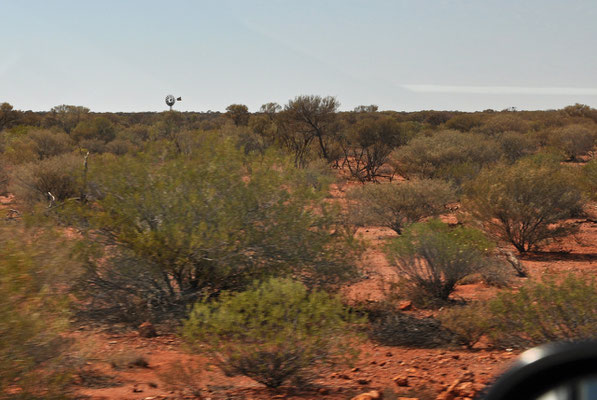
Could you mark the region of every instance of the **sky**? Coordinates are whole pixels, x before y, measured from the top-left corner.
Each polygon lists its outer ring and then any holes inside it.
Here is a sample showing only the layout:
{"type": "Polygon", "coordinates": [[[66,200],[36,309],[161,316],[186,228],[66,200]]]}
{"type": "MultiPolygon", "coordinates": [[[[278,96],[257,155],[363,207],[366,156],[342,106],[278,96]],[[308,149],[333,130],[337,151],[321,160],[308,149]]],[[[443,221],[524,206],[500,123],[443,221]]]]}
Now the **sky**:
{"type": "Polygon", "coordinates": [[[183,97],[173,108],[182,111],[224,111],[229,104],[246,104],[252,112],[268,101],[283,105],[298,95],[336,96],[345,111],[360,105],[378,104],[380,110],[412,111],[429,109],[471,111],[515,107],[520,110],[555,109],[576,103],[597,106],[597,2],[590,0],[218,0],[207,1],[93,0],[0,0],[0,102],[7,101],[19,110],[46,111],[59,104],[81,105],[97,112],[161,111],[167,108],[164,99],[167,94],[183,97]]]}

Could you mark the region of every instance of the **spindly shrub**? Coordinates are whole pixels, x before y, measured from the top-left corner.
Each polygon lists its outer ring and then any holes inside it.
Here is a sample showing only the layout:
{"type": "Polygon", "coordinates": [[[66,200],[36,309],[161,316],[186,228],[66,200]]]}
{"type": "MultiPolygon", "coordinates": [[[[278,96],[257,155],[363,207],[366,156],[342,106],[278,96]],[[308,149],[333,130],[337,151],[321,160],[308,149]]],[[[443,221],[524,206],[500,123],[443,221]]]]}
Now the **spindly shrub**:
{"type": "Polygon", "coordinates": [[[397,183],[386,183],[375,185],[366,185],[358,187],[349,192],[347,196],[350,206],[350,214],[355,224],[362,226],[369,225],[389,227],[399,234],[405,227],[426,217],[435,216],[445,212],[447,204],[456,200],[455,192],[450,184],[441,180],[423,179],[397,183]]]}
{"type": "Polygon", "coordinates": [[[565,236],[574,231],[576,225],[563,221],[580,213],[582,206],[582,197],[573,175],[556,161],[545,157],[534,157],[520,160],[512,166],[502,165],[483,172],[468,187],[463,206],[484,226],[488,233],[511,243],[522,253],[531,250],[539,244],[549,239],[565,236]]]}
{"type": "Polygon", "coordinates": [[[386,255],[390,263],[405,280],[405,284],[410,287],[413,292],[419,291],[438,301],[447,301],[459,281],[470,274],[482,271],[489,263],[489,253],[493,246],[480,231],[462,226],[453,228],[438,220],[432,220],[425,223],[417,223],[406,229],[401,236],[392,240],[386,247],[386,255]]]}

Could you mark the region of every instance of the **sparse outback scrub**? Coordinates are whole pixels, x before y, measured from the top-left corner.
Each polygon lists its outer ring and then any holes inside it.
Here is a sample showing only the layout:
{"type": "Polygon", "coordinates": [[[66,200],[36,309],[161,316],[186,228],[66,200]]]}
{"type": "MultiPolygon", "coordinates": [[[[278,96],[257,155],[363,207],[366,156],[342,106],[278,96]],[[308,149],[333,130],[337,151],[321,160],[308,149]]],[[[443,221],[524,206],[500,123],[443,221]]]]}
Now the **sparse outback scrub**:
{"type": "Polygon", "coordinates": [[[400,234],[405,227],[426,217],[435,216],[446,212],[446,204],[456,201],[456,195],[452,186],[443,180],[423,179],[397,183],[386,183],[375,185],[363,185],[352,190],[346,195],[349,202],[349,213],[355,224],[359,226],[371,225],[388,227],[400,234]]]}
{"type": "Polygon", "coordinates": [[[355,337],[350,331],[351,324],[362,323],[360,319],[349,313],[340,300],[320,291],[309,291],[300,282],[284,279],[271,279],[259,284],[255,283],[248,291],[237,293],[224,292],[215,302],[203,301],[196,303],[183,328],[183,336],[193,349],[209,353],[221,369],[229,375],[245,375],[269,387],[277,387],[287,383],[303,385],[335,361],[347,362],[355,353],[351,350],[355,337]]]}
{"type": "Polygon", "coordinates": [[[465,210],[469,211],[475,219],[481,223],[487,232],[514,245],[519,252],[527,252],[546,240],[562,237],[570,234],[576,230],[576,225],[564,221],[582,212],[582,197],[576,179],[571,172],[550,157],[536,157],[523,159],[511,166],[501,165],[485,171],[481,174],[467,187],[464,202],[465,210]]]}
{"type": "Polygon", "coordinates": [[[437,219],[424,223],[417,223],[406,229],[400,237],[391,240],[386,247],[387,259],[396,270],[399,276],[404,277],[406,287],[411,296],[423,296],[431,303],[446,302],[459,281],[470,274],[481,271],[489,265],[489,254],[493,246],[480,231],[471,228],[461,227],[452,228],[437,219]]]}
{"type": "Polygon", "coordinates": [[[455,131],[439,131],[430,136],[417,136],[408,143],[392,152],[391,159],[397,173],[408,178],[416,177],[421,178],[443,179],[449,181],[457,186],[475,177],[483,167],[496,162],[501,156],[495,141],[480,134],[466,133],[455,131]]]}
{"type": "Polygon", "coordinates": [[[228,140],[213,139],[200,146],[188,157],[179,156],[158,160],[147,157],[107,157],[90,163],[89,188],[95,200],[77,209],[61,209],[63,218],[72,213],[81,228],[89,227],[86,232],[90,240],[107,244],[106,257],[91,258],[83,285],[88,288],[90,312],[103,318],[128,320],[137,323],[145,319],[179,318],[186,313],[186,307],[205,295],[217,297],[222,290],[242,291],[255,279],[263,279],[273,276],[293,276],[311,287],[335,287],[356,275],[355,263],[360,247],[344,229],[335,206],[325,201],[327,187],[316,188],[304,170],[296,169],[283,158],[272,152],[262,155],[245,153],[228,140]]]}

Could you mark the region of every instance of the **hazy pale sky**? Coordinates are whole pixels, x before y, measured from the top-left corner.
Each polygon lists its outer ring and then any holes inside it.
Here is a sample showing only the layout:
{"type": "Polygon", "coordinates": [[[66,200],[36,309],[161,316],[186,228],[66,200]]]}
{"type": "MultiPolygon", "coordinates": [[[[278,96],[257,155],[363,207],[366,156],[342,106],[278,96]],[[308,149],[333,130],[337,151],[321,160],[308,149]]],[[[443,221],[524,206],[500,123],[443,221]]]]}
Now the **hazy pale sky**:
{"type": "Polygon", "coordinates": [[[579,103],[597,106],[597,2],[593,0],[251,0],[184,1],[116,0],[31,1],[0,0],[0,102],[7,101],[19,110],[47,110],[58,104],[84,105],[94,111],[159,111],[167,108],[163,100],[167,94],[183,97],[174,109],[194,111],[223,110],[231,103],[244,103],[254,112],[261,104],[272,101],[282,104],[299,94],[335,95],[346,111],[362,104],[377,104],[381,110],[481,110],[489,108],[548,109],[579,103]]]}

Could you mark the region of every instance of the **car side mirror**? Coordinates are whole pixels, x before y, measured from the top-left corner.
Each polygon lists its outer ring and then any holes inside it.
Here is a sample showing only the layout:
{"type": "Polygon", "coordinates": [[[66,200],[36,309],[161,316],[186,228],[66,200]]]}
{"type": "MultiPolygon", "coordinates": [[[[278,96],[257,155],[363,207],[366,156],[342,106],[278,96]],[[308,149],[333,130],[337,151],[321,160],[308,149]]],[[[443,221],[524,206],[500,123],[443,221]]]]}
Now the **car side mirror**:
{"type": "Polygon", "coordinates": [[[550,343],[528,350],[521,354],[515,364],[495,381],[479,398],[483,400],[597,400],[597,341],[550,343]]]}

